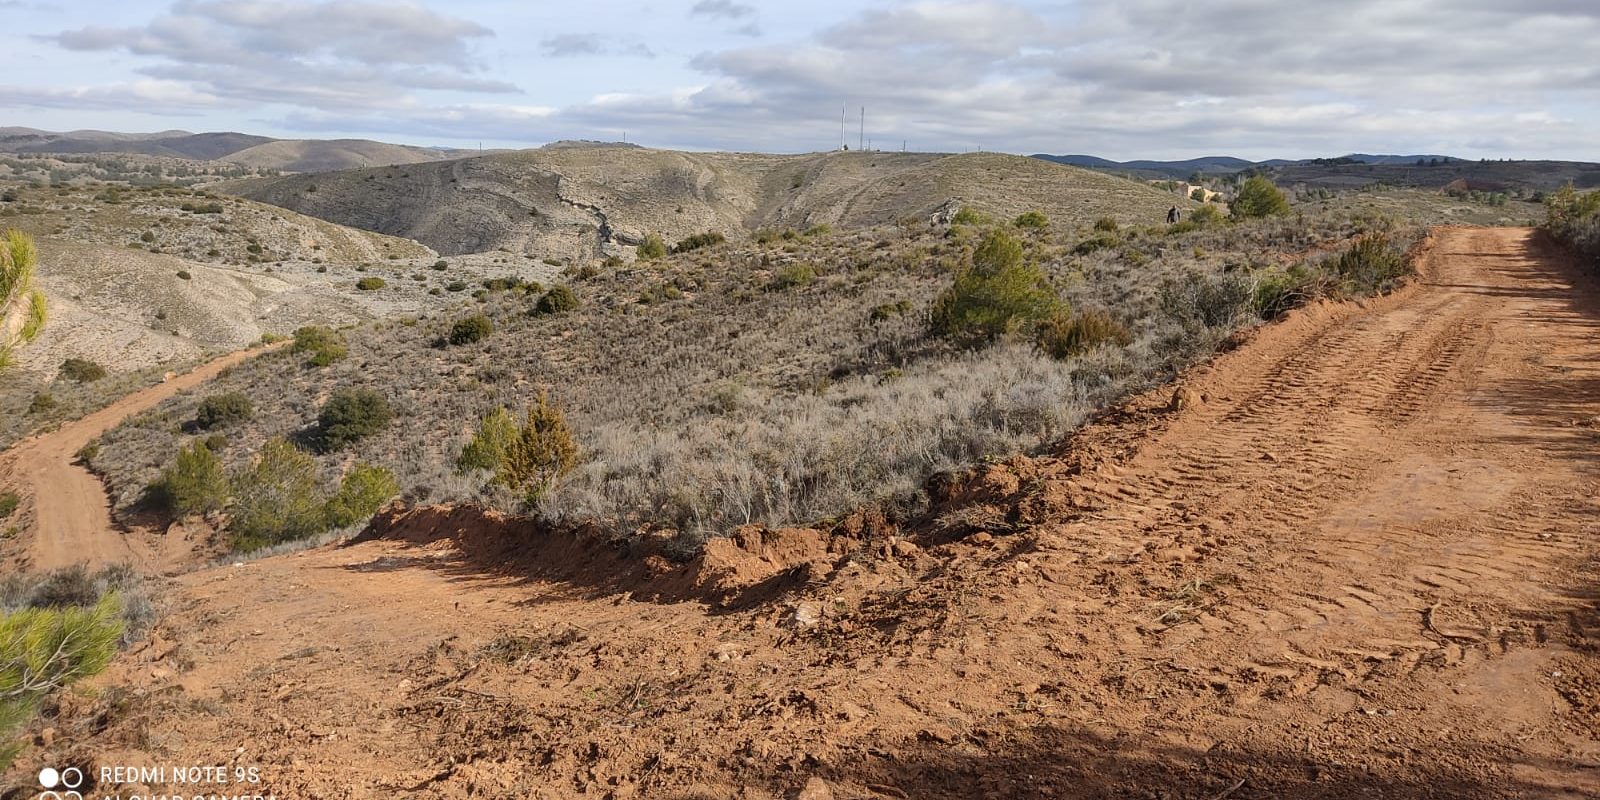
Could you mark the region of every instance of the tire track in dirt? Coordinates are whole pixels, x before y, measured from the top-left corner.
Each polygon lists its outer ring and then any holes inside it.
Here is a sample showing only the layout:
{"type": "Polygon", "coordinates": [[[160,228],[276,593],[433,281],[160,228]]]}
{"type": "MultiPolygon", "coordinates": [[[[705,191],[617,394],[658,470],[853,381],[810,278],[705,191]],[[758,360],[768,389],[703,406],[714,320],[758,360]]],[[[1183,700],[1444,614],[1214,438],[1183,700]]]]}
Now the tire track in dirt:
{"type": "Polygon", "coordinates": [[[1169,410],[1170,389],[1145,395],[1083,430],[1058,453],[978,467],[952,490],[949,511],[976,512],[965,539],[941,522],[896,538],[841,534],[800,561],[773,559],[768,600],[733,606],[659,599],[647,577],[625,587],[601,578],[610,566],[673,581],[686,570],[595,543],[592,553],[529,525],[519,540],[503,521],[417,512],[385,537],[176,578],[174,608],[148,652],[123,661],[113,679],[155,698],[148,712],[76,740],[109,759],[161,740],[165,758],[201,762],[227,752],[261,765],[279,796],[795,797],[814,778],[838,798],[1101,797],[1585,797],[1600,791],[1600,730],[1582,709],[1600,707],[1596,593],[1600,573],[1600,403],[1600,292],[1521,229],[1444,229],[1423,261],[1420,280],[1387,298],[1306,308],[1181,379],[1193,401],[1169,410]],[[469,539],[505,555],[532,550],[517,568],[472,552],[469,539]]]}
{"type": "Polygon", "coordinates": [[[120,530],[111,517],[110,501],[100,479],[75,461],[77,451],[130,416],[149,410],[168,398],[209,381],[228,368],[288,344],[282,343],[226,354],[185,373],[129,395],[89,415],[23,441],[0,454],[0,475],[6,475],[31,502],[33,522],[28,531],[27,551],[19,558],[28,568],[44,571],[86,562],[91,568],[113,563],[131,562],[152,573],[166,566],[157,548],[120,530]]]}

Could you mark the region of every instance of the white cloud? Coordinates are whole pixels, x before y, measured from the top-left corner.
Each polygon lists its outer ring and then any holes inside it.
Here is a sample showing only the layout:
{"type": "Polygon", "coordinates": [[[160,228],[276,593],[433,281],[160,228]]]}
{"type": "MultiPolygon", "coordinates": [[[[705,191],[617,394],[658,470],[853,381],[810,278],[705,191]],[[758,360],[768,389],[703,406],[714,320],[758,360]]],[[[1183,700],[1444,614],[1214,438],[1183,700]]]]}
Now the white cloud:
{"type": "Polygon", "coordinates": [[[89,26],[60,33],[50,38],[71,51],[121,51],[159,61],[138,71],[160,80],[187,83],[202,93],[239,102],[282,103],[318,108],[383,107],[413,91],[516,92],[515,85],[483,76],[472,49],[474,42],[494,35],[490,29],[473,22],[443,15],[414,3],[384,3],[350,0],[274,2],[270,0],[181,0],[169,12],[140,27],[89,26]]]}
{"type": "MultiPolygon", "coordinates": [[[[591,99],[554,109],[487,102],[518,87],[483,68],[475,49],[493,35],[490,27],[410,3],[185,0],[142,27],[76,29],[52,38],[65,48],[129,53],[142,59],[138,77],[164,88],[167,97],[130,96],[126,106],[176,110],[223,105],[267,107],[253,116],[318,131],[373,131],[523,141],[616,135],[663,146],[810,151],[837,145],[839,107],[849,105],[853,141],[857,106],[866,106],[869,138],[924,149],[990,148],[1022,152],[1092,152],[1112,157],[1236,154],[1251,156],[1334,155],[1353,150],[1412,150],[1477,155],[1600,157],[1600,146],[1586,132],[1600,123],[1600,63],[1589,54],[1600,33],[1600,7],[1590,0],[1348,0],[1332,5],[1259,0],[1083,0],[1069,5],[982,0],[925,0],[853,11],[814,30],[786,29],[784,39],[725,46],[728,34],[755,25],[765,12],[734,0],[705,0],[658,17],[614,18],[602,33],[539,31],[502,51],[522,74],[560,74],[561,92],[585,91],[591,99]],[[657,70],[637,71],[620,58],[651,56],[642,42],[665,42],[657,70]],[[585,69],[544,68],[555,59],[582,57],[585,69]],[[661,39],[664,21],[690,33],[661,39]],[[698,55],[668,63],[678,47],[698,55]],[[658,77],[675,72],[677,89],[658,77]]],[[[68,90],[15,87],[0,93],[0,103],[22,104],[115,103],[112,88],[68,90]]]]}

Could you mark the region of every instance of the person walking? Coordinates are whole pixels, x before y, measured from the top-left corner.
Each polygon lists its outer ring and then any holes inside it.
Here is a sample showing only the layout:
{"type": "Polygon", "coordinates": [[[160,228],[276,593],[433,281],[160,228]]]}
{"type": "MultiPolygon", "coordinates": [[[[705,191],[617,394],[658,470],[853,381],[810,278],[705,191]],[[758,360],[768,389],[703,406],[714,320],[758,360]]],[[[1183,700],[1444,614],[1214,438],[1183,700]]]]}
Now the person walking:
{"type": "Polygon", "coordinates": [[[1169,211],[1167,215],[1167,224],[1175,224],[1179,221],[1180,213],[1176,206],[1173,206],[1169,211]]]}

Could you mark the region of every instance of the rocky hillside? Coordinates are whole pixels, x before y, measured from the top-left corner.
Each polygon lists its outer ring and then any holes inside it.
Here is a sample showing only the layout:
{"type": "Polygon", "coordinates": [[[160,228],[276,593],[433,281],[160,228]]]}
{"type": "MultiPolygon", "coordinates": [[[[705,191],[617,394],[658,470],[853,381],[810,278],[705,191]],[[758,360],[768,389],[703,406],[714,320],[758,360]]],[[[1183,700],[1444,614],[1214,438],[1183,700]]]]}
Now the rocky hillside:
{"type": "Polygon", "coordinates": [[[830,153],[789,156],[725,153],[691,153],[633,148],[569,146],[403,166],[247,180],[228,185],[223,190],[349,226],[415,239],[445,254],[498,250],[572,258],[618,255],[627,258],[648,233],[659,233],[670,242],[707,230],[733,237],[767,227],[805,228],[821,224],[849,228],[950,216],[966,205],[1007,219],[1028,210],[1040,210],[1053,220],[1076,224],[1107,215],[1124,222],[1159,222],[1174,196],[1148,186],[1086,170],[1001,154],[830,153]]]}

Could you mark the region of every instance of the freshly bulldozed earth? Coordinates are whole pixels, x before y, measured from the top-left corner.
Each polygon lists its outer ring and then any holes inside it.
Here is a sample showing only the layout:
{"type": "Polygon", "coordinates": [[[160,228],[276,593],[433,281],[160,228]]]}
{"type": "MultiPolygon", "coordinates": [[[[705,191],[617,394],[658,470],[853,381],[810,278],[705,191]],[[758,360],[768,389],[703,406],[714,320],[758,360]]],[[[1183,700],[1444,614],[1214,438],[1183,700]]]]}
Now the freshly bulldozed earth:
{"type": "Polygon", "coordinates": [[[933,485],[934,517],[899,528],[866,511],[829,530],[745,530],[686,565],[666,560],[649,541],[619,543],[463,508],[392,509],[355,542],[170,578],[169,609],[149,642],[114,664],[95,697],[67,696],[19,767],[72,763],[257,765],[276,797],[961,798],[1591,797],[1600,791],[1600,542],[1600,288],[1530,229],[1437,230],[1413,284],[1379,300],[1304,308],[1166,387],[1105,415],[1050,454],[987,465],[933,485]]]}

